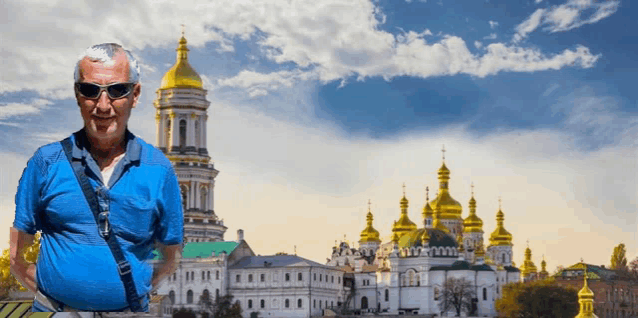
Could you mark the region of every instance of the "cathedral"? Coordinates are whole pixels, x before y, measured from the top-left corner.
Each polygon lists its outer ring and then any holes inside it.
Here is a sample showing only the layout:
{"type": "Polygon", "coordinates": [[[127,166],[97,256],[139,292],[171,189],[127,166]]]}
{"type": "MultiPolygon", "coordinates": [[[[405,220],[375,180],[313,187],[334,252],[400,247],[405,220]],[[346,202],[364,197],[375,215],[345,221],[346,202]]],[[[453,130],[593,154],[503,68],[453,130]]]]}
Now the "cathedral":
{"type": "Polygon", "coordinates": [[[464,314],[475,316],[496,316],[494,301],[501,296],[503,285],[520,281],[520,270],[513,266],[512,236],[504,227],[505,215],[501,209],[496,213],[497,226],[489,238],[489,245],[485,249],[483,241],[483,222],[476,212],[477,203],[473,194],[469,202],[469,215],[462,219],[462,205],[452,197],[449,190],[450,171],[444,162],[438,171],[439,191],[434,200],[430,201],[426,192],[426,201],[419,226],[408,218],[408,200],[404,194],[400,201],[400,215],[391,228],[391,235],[387,242],[382,242],[378,231],[373,227],[373,215],[368,206],[367,225],[360,235],[358,248],[351,247],[345,241],[333,248],[328,264],[345,270],[354,276],[354,286],[348,294],[345,302],[348,307],[369,311],[392,314],[443,314],[456,315],[452,312],[441,312],[439,306],[445,282],[450,278],[464,279],[470,283],[474,292],[471,311],[464,314]]]}

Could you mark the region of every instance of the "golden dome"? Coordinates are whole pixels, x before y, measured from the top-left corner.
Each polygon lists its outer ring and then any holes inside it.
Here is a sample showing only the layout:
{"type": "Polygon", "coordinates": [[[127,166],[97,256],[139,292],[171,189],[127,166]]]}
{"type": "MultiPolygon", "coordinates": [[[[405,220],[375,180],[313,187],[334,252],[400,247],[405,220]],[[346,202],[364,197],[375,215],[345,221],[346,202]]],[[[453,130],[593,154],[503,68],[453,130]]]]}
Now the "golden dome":
{"type": "Polygon", "coordinates": [[[598,316],[594,314],[594,294],[592,290],[588,287],[587,278],[587,272],[585,268],[584,277],[584,284],[582,289],[578,293],[579,303],[580,307],[579,314],[574,318],[597,318],[598,316]]]}
{"type": "Polygon", "coordinates": [[[431,248],[433,246],[456,247],[457,243],[454,237],[444,232],[437,229],[429,228],[420,228],[409,232],[404,235],[398,240],[398,244],[400,248],[407,248],[424,245],[424,237],[426,238],[425,242],[427,242],[431,248]]]}
{"type": "Polygon", "coordinates": [[[496,229],[492,233],[490,237],[490,245],[499,246],[512,246],[512,235],[505,229],[503,225],[504,221],[504,213],[499,209],[497,216],[497,225],[496,229]]]}
{"type": "Polygon", "coordinates": [[[201,78],[195,70],[189,65],[187,56],[189,50],[186,46],[187,42],[183,34],[179,41],[179,45],[177,49],[177,58],[176,62],[164,75],[161,82],[160,89],[179,88],[185,87],[186,88],[196,88],[203,89],[203,84],[201,78]]]}
{"type": "Polygon", "coordinates": [[[362,232],[361,231],[359,243],[375,242],[379,243],[381,241],[379,237],[379,233],[372,225],[373,220],[373,216],[370,210],[370,206],[366,217],[367,221],[367,226],[362,232]]]}
{"type": "Polygon", "coordinates": [[[399,237],[397,233],[395,231],[392,235],[392,242],[394,243],[398,243],[399,241],[399,237]]]}
{"type": "Polygon", "coordinates": [[[593,291],[588,287],[587,278],[586,272],[584,275],[584,285],[583,287],[578,293],[579,298],[586,298],[593,299],[594,295],[593,291]]]}
{"type": "Polygon", "coordinates": [[[483,222],[476,214],[476,201],[473,195],[472,196],[469,203],[470,213],[468,217],[463,221],[463,232],[468,233],[476,232],[477,233],[483,233],[482,225],[483,227],[483,222]]]}
{"type": "Polygon", "coordinates": [[[545,276],[549,274],[546,269],[546,262],[544,257],[543,255],[543,259],[541,263],[541,269],[540,274],[545,275],[545,276]]]}
{"type": "Polygon", "coordinates": [[[451,197],[448,186],[450,171],[446,166],[444,162],[438,172],[439,186],[439,191],[437,196],[431,203],[430,201],[431,206],[441,205],[441,219],[460,219],[462,212],[462,207],[460,203],[451,197]]]}
{"type": "Polygon", "coordinates": [[[399,220],[394,223],[392,230],[392,232],[398,234],[400,238],[404,234],[411,231],[416,230],[417,228],[416,224],[412,222],[409,218],[407,214],[408,205],[408,201],[405,195],[405,189],[404,194],[400,202],[401,214],[399,220]]]}
{"type": "Polygon", "coordinates": [[[525,251],[525,259],[521,268],[521,274],[524,278],[525,277],[530,274],[535,273],[537,273],[537,268],[531,259],[531,250],[528,246],[525,251]]]}
{"type": "Polygon", "coordinates": [[[441,208],[440,204],[436,204],[435,207],[434,219],[433,220],[432,227],[439,230],[446,232],[444,233],[448,233],[451,231],[442,223],[441,218],[441,208]]]}
{"type": "Polygon", "coordinates": [[[429,189],[430,188],[426,187],[426,204],[423,209],[422,215],[424,219],[427,218],[433,218],[433,210],[429,203],[429,189]]]}

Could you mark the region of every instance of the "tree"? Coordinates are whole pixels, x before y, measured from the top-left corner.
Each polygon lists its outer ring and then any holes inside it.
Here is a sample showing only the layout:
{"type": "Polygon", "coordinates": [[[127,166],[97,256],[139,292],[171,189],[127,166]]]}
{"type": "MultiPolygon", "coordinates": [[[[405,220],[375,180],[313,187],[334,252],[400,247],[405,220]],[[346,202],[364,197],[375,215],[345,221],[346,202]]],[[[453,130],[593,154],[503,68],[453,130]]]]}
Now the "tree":
{"type": "Polygon", "coordinates": [[[579,310],[577,290],[572,287],[564,287],[556,284],[550,280],[532,281],[534,282],[506,284],[503,288],[503,296],[496,301],[495,305],[500,317],[538,318],[543,317],[572,318],[577,315],[579,310]]]}
{"type": "MultiPolygon", "coordinates": [[[[10,256],[9,258],[10,249],[8,248],[2,251],[2,256],[0,256],[0,300],[7,298],[10,291],[25,291],[28,290],[20,284],[10,272],[10,256]]],[[[34,243],[25,249],[24,256],[27,262],[36,263],[40,246],[40,240],[41,236],[39,232],[35,236],[34,243]]]]}
{"type": "Polygon", "coordinates": [[[459,317],[462,311],[469,313],[472,311],[472,299],[476,297],[475,288],[471,282],[463,278],[458,279],[456,278],[448,278],[444,283],[442,287],[439,306],[442,312],[446,312],[452,309],[457,312],[456,313],[459,317]]]}
{"type": "Polygon", "coordinates": [[[175,318],[197,318],[197,316],[195,312],[191,309],[187,309],[183,307],[181,307],[181,308],[173,312],[172,317],[175,318]]]}
{"type": "Polygon", "coordinates": [[[614,249],[611,259],[611,267],[609,267],[613,270],[626,271],[627,269],[627,264],[626,251],[624,243],[622,243],[617,246],[614,249]]]}
{"type": "Polygon", "coordinates": [[[201,312],[203,317],[216,318],[242,318],[242,310],[238,300],[233,304],[233,297],[230,293],[224,296],[217,296],[213,302],[209,293],[205,293],[200,296],[199,304],[201,312]]]}
{"type": "Polygon", "coordinates": [[[628,267],[632,277],[635,279],[638,279],[638,257],[637,257],[630,262],[628,267]]]}

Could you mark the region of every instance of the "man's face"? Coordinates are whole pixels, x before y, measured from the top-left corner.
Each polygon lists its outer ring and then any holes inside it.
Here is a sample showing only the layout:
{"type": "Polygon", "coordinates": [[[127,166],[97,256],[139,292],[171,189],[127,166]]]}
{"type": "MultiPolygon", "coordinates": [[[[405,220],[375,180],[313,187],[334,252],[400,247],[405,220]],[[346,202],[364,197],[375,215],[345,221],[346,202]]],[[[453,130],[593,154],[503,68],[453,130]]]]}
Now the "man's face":
{"type": "MultiPolygon", "coordinates": [[[[107,142],[117,140],[123,136],[130,116],[131,110],[137,103],[141,90],[139,83],[134,86],[132,93],[122,98],[116,99],[111,99],[105,90],[101,92],[97,99],[90,99],[83,96],[76,91],[76,98],[81,111],[86,131],[89,137],[96,139],[100,142],[107,142]]],[[[124,52],[118,52],[114,57],[114,63],[93,62],[87,58],[83,59],[80,63],[80,82],[91,83],[103,85],[128,82],[129,76],[129,65],[124,52]]]]}

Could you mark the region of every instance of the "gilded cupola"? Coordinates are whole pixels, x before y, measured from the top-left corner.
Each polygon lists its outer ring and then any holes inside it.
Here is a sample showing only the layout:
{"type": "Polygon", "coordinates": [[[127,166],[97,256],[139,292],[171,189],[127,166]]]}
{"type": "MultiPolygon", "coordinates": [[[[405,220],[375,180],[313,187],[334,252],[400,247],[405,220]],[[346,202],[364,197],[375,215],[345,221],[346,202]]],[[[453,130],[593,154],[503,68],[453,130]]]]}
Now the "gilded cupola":
{"type": "Polygon", "coordinates": [[[399,238],[405,234],[409,232],[417,229],[416,224],[412,222],[409,218],[407,214],[408,206],[408,201],[405,195],[405,183],[403,186],[403,196],[400,202],[401,214],[399,220],[394,223],[392,230],[393,233],[397,234],[399,238]]]}
{"type": "MultiPolygon", "coordinates": [[[[429,187],[426,187],[426,203],[423,209],[422,215],[425,220],[430,219],[430,220],[433,219],[434,213],[434,212],[429,202],[429,187]]],[[[423,222],[426,223],[427,221],[423,222]]]]}
{"type": "Polygon", "coordinates": [[[441,206],[438,202],[435,206],[434,213],[434,218],[432,228],[440,230],[446,233],[450,233],[450,230],[445,226],[441,220],[441,206]]]}
{"type": "Polygon", "coordinates": [[[594,301],[594,294],[592,290],[588,287],[587,276],[587,272],[585,268],[584,277],[584,284],[582,288],[578,293],[579,303],[580,306],[579,313],[575,318],[597,318],[598,316],[594,314],[594,307],[593,309],[594,301]]]}
{"type": "Polygon", "coordinates": [[[501,209],[499,204],[499,210],[496,215],[497,225],[496,229],[492,233],[490,236],[490,245],[497,246],[512,246],[512,236],[504,227],[504,214],[501,209]]]}
{"type": "Polygon", "coordinates": [[[202,80],[198,73],[192,68],[188,62],[188,54],[187,41],[182,31],[182,37],[180,38],[178,48],[176,49],[177,55],[176,63],[166,72],[161,81],[160,89],[181,88],[197,88],[202,89],[203,85],[202,80]]]}
{"type": "MultiPolygon", "coordinates": [[[[437,197],[431,202],[431,206],[435,206],[440,203],[441,209],[441,219],[461,219],[462,210],[462,206],[459,202],[452,198],[449,192],[449,187],[450,171],[443,162],[438,172],[439,187],[439,191],[437,197]]],[[[443,149],[443,153],[446,151],[443,149]]]]}
{"type": "Polygon", "coordinates": [[[469,211],[470,209],[469,215],[463,222],[463,233],[472,233],[474,232],[479,233],[483,233],[482,225],[483,227],[483,222],[476,214],[476,201],[474,197],[473,188],[473,183],[472,186],[472,196],[469,202],[469,211]]]}
{"type": "Polygon", "coordinates": [[[537,269],[535,265],[532,260],[531,250],[528,245],[525,251],[525,258],[523,264],[521,268],[521,276],[524,278],[528,276],[530,274],[537,273],[537,269]]]}
{"type": "Polygon", "coordinates": [[[382,241],[380,239],[379,232],[372,226],[373,220],[373,216],[371,212],[370,201],[368,203],[368,212],[366,216],[367,224],[366,228],[361,232],[360,237],[359,243],[376,242],[378,243],[382,241]]]}
{"type": "Polygon", "coordinates": [[[545,277],[549,274],[546,269],[546,262],[543,254],[543,260],[541,262],[541,271],[538,273],[545,277]]]}

